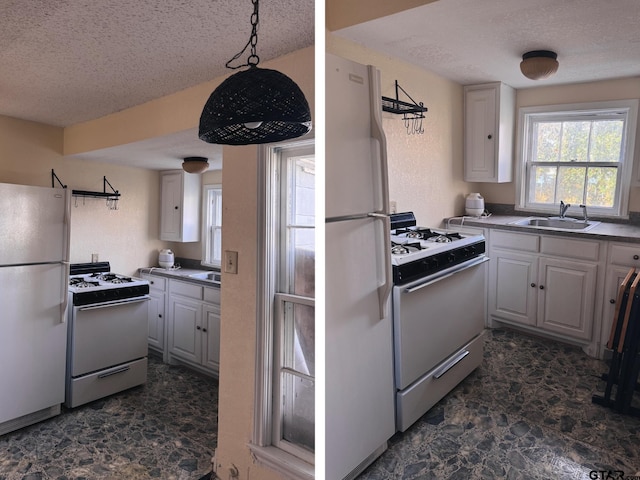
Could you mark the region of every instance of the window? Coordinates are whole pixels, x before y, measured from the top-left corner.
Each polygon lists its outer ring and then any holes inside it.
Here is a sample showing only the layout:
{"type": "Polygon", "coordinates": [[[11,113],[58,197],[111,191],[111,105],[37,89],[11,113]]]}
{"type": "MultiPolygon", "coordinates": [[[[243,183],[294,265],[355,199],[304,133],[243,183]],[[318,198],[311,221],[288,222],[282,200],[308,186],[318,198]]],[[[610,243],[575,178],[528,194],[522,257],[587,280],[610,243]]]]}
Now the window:
{"type": "Polygon", "coordinates": [[[202,264],[207,266],[220,267],[221,263],[222,203],[222,185],[205,185],[203,189],[203,213],[204,217],[203,226],[203,237],[202,241],[203,249],[202,264]]]}
{"type": "Polygon", "coordinates": [[[272,148],[264,147],[264,166],[261,174],[263,191],[258,193],[265,200],[260,222],[264,235],[260,262],[264,267],[260,289],[261,307],[257,320],[259,329],[257,369],[259,382],[256,395],[255,433],[251,449],[259,460],[293,478],[313,478],[315,426],[315,218],[315,163],[313,142],[305,141],[272,148]]]}
{"type": "Polygon", "coordinates": [[[520,108],[519,150],[520,160],[519,208],[536,211],[557,213],[560,201],[572,205],[577,213],[579,204],[587,205],[592,215],[607,216],[623,216],[627,214],[635,137],[638,102],[634,100],[616,102],[520,108]]]}

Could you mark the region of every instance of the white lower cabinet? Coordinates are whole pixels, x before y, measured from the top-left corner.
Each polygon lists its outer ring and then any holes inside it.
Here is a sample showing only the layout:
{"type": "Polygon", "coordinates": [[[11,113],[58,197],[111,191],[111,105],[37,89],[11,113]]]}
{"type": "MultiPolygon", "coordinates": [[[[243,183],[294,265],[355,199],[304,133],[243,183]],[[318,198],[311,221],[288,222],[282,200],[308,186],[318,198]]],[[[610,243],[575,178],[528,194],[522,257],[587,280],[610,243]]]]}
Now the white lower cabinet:
{"type": "Polygon", "coordinates": [[[150,298],[148,312],[148,342],[149,348],[161,354],[166,362],[166,326],[167,279],[162,277],[144,273],[139,276],[149,282],[150,291],[149,294],[150,298]]]}
{"type": "Polygon", "coordinates": [[[165,294],[158,294],[150,290],[150,297],[148,315],[148,340],[149,346],[160,352],[164,352],[165,300],[165,294]]]}
{"type": "Polygon", "coordinates": [[[168,342],[169,362],[182,361],[204,372],[217,374],[219,370],[220,316],[219,299],[220,290],[177,280],[169,279],[169,314],[167,319],[168,331],[168,342]]]}
{"type": "Polygon", "coordinates": [[[525,234],[497,231],[492,231],[490,250],[489,313],[491,320],[525,326],[543,332],[548,332],[579,341],[583,344],[598,340],[594,334],[594,322],[599,319],[598,311],[602,301],[595,293],[601,290],[598,269],[602,270],[601,253],[604,249],[598,241],[578,240],[566,237],[525,234]]]}

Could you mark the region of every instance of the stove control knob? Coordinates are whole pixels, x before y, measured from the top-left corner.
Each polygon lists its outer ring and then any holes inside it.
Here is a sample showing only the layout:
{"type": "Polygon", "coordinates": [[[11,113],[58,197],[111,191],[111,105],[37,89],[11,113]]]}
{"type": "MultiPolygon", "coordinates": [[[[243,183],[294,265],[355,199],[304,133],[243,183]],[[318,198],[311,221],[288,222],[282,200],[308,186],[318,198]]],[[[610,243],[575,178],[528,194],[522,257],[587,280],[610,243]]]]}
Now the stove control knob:
{"type": "Polygon", "coordinates": [[[451,252],[447,256],[447,261],[450,263],[454,262],[455,258],[455,254],[451,252]]]}

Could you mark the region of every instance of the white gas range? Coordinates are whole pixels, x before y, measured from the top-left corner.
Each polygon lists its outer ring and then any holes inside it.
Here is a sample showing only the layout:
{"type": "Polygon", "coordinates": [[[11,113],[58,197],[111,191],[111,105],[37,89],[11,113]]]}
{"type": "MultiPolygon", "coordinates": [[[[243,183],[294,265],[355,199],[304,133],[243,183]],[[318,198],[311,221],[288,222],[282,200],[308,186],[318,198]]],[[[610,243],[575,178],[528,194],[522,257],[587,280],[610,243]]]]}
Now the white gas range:
{"type": "Polygon", "coordinates": [[[393,287],[392,292],[394,336],[394,366],[396,393],[396,428],[403,432],[424,414],[481,363],[483,346],[482,334],[485,322],[485,279],[486,271],[485,239],[482,234],[431,228],[417,227],[415,217],[412,212],[391,215],[391,261],[393,273],[393,287]]]}
{"type": "Polygon", "coordinates": [[[147,366],[147,351],[149,282],[143,279],[112,273],[108,261],[83,264],[71,264],[70,269],[68,321],[68,341],[65,406],[74,407],[110,395],[146,382],[147,366]]]}

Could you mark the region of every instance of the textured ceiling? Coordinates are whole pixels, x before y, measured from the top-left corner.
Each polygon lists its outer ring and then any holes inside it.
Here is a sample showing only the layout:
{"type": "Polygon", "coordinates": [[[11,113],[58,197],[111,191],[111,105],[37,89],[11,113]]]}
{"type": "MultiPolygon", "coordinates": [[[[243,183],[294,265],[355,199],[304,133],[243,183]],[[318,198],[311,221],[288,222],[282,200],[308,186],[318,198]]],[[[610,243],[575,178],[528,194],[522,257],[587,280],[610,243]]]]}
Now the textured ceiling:
{"type": "Polygon", "coordinates": [[[640,0],[598,0],[440,0],[433,3],[334,32],[373,49],[404,60],[462,84],[502,81],[516,88],[526,88],[544,85],[572,83],[623,77],[640,76],[640,0]],[[529,50],[548,49],[557,52],[560,66],[557,74],[544,81],[533,81],[524,77],[518,69],[522,54],[529,50]]]}
{"type": "MultiPolygon", "coordinates": [[[[250,17],[253,11],[252,0],[3,0],[0,17],[0,114],[60,126],[66,126],[107,115],[186,88],[229,73],[224,64],[244,47],[251,32],[250,17]]],[[[314,44],[314,0],[264,0],[260,5],[260,25],[257,49],[262,62],[314,44]]],[[[248,55],[243,55],[240,60],[245,61],[248,55]]]]}
{"type": "MultiPolygon", "coordinates": [[[[251,31],[250,18],[254,8],[251,0],[2,0],[0,14],[0,114],[57,126],[67,126],[104,116],[231,73],[224,65],[248,42],[251,31]]],[[[177,169],[185,156],[204,156],[210,158],[210,169],[221,169],[221,147],[200,141],[195,129],[167,136],[82,154],[78,158],[152,169],[177,169]]],[[[260,5],[257,53],[263,62],[312,45],[314,41],[314,0],[263,0],[260,5]]],[[[246,63],[247,53],[241,56],[239,63],[246,63]]]]}

